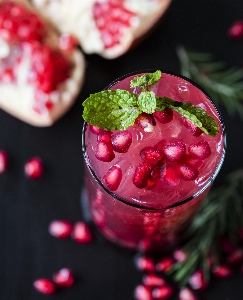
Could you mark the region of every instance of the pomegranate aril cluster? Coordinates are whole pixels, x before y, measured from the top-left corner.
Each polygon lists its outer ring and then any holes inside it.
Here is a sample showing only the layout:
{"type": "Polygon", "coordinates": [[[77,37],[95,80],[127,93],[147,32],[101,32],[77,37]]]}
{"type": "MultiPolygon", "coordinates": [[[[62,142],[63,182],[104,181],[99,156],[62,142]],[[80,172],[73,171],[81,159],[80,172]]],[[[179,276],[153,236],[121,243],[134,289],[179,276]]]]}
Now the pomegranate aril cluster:
{"type": "Polygon", "coordinates": [[[93,4],[92,11],[96,26],[100,32],[101,39],[103,42],[105,48],[110,48],[120,44],[120,40],[121,40],[126,29],[131,27],[133,20],[136,16],[135,13],[127,9],[124,5],[124,0],[119,1],[115,0],[106,0],[108,1],[98,2],[98,1],[93,4]]]}
{"type": "Polygon", "coordinates": [[[53,278],[52,279],[46,278],[40,278],[34,281],[33,285],[37,291],[46,295],[52,295],[56,293],[59,289],[72,287],[75,281],[73,271],[69,268],[62,268],[57,272],[53,274],[53,278]]]}
{"type": "Polygon", "coordinates": [[[92,242],[93,240],[93,235],[88,224],[82,221],[79,221],[75,223],[74,224],[67,220],[53,220],[49,225],[49,226],[48,230],[51,235],[57,238],[64,239],[72,238],[72,239],[78,243],[83,244],[87,244],[92,242]]]}

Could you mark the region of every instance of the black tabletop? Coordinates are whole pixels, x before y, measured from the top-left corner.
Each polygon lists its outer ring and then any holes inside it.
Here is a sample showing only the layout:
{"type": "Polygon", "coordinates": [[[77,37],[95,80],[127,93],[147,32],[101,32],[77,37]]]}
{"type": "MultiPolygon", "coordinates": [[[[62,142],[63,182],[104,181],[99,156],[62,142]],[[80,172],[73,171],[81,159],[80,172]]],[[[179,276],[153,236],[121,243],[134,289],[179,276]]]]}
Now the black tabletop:
{"type": "MultiPolygon", "coordinates": [[[[93,300],[132,300],[135,286],[141,282],[142,275],[136,268],[133,261],[133,253],[119,249],[104,241],[94,227],[95,241],[88,245],[80,245],[71,239],[65,240],[56,239],[48,233],[48,224],[55,219],[65,219],[75,222],[84,219],[84,212],[80,204],[80,192],[84,174],[81,139],[82,125],[82,102],[91,93],[99,91],[116,78],[132,71],[147,69],[159,69],[180,73],[180,65],[176,51],[177,45],[182,45],[191,50],[212,53],[217,61],[224,61],[230,67],[242,67],[243,59],[243,41],[233,41],[228,38],[227,33],[228,28],[235,20],[243,19],[243,0],[173,0],[169,10],[156,29],[139,45],[123,56],[114,60],[106,60],[96,55],[86,55],[86,77],[84,86],[75,104],[68,113],[52,126],[48,128],[38,128],[30,126],[0,110],[0,148],[8,151],[10,164],[6,173],[0,175],[0,300],[42,300],[48,297],[37,292],[33,287],[33,281],[41,277],[51,278],[53,273],[64,267],[69,267],[75,272],[76,282],[73,287],[58,292],[52,299],[93,300]],[[24,163],[33,156],[41,156],[45,169],[44,176],[38,180],[31,180],[24,175],[24,163]]],[[[222,104],[220,108],[226,125],[228,137],[228,147],[225,162],[215,183],[220,185],[227,174],[243,166],[243,123],[237,115],[230,117],[222,104]]],[[[243,275],[239,269],[234,276],[226,280],[212,280],[208,289],[200,295],[202,300],[241,300],[243,293],[243,275]]]]}

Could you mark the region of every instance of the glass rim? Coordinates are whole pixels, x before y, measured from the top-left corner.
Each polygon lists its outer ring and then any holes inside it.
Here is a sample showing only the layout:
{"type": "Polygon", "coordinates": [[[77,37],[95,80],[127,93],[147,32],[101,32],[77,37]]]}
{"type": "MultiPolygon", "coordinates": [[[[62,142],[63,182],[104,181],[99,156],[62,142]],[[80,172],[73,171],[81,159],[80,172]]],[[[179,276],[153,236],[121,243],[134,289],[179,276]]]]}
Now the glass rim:
{"type": "MultiPolygon", "coordinates": [[[[204,89],[196,83],[189,78],[183,75],[174,73],[169,71],[165,71],[161,70],[161,72],[170,75],[183,79],[187,81],[203,92],[206,97],[210,101],[217,113],[219,118],[220,124],[222,128],[223,143],[223,147],[220,159],[217,166],[212,174],[201,189],[189,197],[183,200],[177,202],[171,205],[164,207],[155,207],[136,203],[124,198],[109,190],[102,182],[98,177],[95,172],[90,165],[88,156],[86,151],[85,138],[85,134],[86,128],[88,124],[84,121],[82,132],[82,149],[84,160],[89,171],[91,175],[103,190],[107,192],[110,196],[123,203],[127,205],[141,209],[159,211],[180,206],[194,199],[203,193],[212,184],[219,172],[221,168],[224,161],[226,150],[226,134],[225,125],[221,114],[216,104],[204,89]]],[[[157,71],[154,69],[146,69],[148,70],[143,70],[131,72],[116,79],[102,90],[107,90],[112,86],[122,80],[126,78],[134,75],[152,72],[157,71]]]]}

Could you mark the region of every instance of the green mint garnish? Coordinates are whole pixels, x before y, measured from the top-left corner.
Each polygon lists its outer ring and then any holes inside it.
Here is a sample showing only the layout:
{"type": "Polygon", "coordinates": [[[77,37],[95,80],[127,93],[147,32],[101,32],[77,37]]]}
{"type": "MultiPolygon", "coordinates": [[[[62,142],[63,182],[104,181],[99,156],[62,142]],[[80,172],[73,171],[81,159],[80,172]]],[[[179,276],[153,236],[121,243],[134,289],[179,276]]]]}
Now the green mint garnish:
{"type": "Polygon", "coordinates": [[[92,94],[83,103],[84,108],[83,117],[85,121],[91,125],[97,126],[104,129],[111,130],[123,130],[134,124],[137,117],[144,112],[150,114],[154,113],[156,110],[160,111],[168,107],[176,111],[184,117],[188,119],[197,126],[205,133],[213,137],[219,133],[218,124],[212,117],[208,115],[204,109],[199,108],[188,102],[183,102],[175,101],[167,97],[157,97],[154,92],[149,90],[149,87],[157,83],[162,74],[160,70],[153,73],[150,73],[135,77],[131,82],[131,88],[139,87],[143,90],[137,95],[125,90],[107,90],[92,94]]]}

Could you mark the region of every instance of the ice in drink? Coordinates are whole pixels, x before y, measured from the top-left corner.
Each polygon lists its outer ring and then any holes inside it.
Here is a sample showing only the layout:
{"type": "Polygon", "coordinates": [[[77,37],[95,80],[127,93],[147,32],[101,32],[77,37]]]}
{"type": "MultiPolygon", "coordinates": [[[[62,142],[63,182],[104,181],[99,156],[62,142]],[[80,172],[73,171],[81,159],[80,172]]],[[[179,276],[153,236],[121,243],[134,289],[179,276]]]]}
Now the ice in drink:
{"type": "MultiPolygon", "coordinates": [[[[91,214],[94,221],[103,234],[109,239],[121,245],[133,248],[143,247],[152,248],[160,248],[175,242],[178,236],[182,232],[196,212],[217,174],[223,162],[225,151],[225,136],[223,123],[220,115],[215,105],[205,93],[197,86],[185,78],[163,72],[160,81],[148,88],[158,97],[167,97],[175,101],[192,103],[196,107],[201,108],[217,122],[219,133],[211,137],[179,112],[170,108],[160,111],[156,111],[152,114],[143,113],[138,116],[134,125],[130,126],[124,130],[104,130],[88,124],[84,124],[83,140],[84,152],[87,169],[85,181],[85,189],[91,214]]],[[[125,90],[138,95],[142,91],[139,87],[131,88],[130,83],[133,78],[142,74],[133,74],[116,81],[109,86],[109,90],[125,90]]]]}

